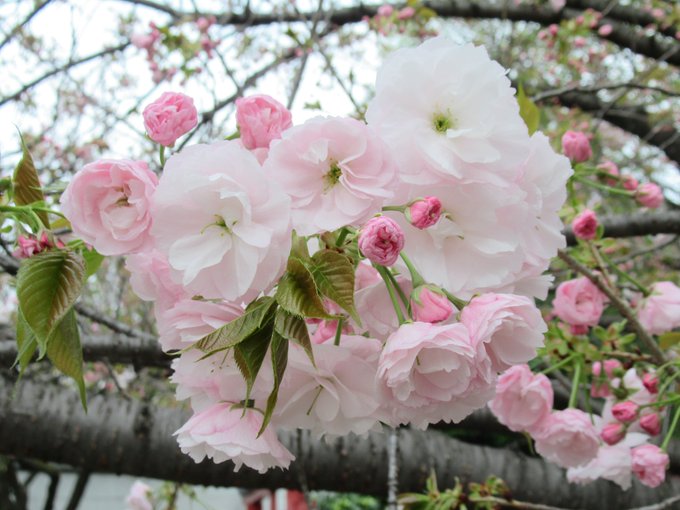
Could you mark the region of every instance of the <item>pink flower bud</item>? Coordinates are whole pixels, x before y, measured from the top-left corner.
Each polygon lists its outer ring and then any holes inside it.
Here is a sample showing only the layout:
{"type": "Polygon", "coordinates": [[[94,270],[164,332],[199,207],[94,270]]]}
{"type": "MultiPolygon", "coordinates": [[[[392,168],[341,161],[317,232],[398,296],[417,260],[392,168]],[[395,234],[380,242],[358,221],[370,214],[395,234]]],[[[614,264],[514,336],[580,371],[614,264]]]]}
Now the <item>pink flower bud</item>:
{"type": "Polygon", "coordinates": [[[636,191],[639,185],[639,183],[637,179],[632,176],[628,175],[624,177],[623,186],[626,190],[631,191],[636,191]]]}
{"type": "Polygon", "coordinates": [[[648,393],[654,394],[658,393],[658,389],[659,381],[658,377],[654,374],[650,373],[644,373],[642,380],[644,387],[650,392],[648,393]]]}
{"type": "Polygon", "coordinates": [[[605,443],[609,445],[613,445],[618,443],[625,437],[626,433],[625,429],[623,425],[619,423],[612,423],[604,426],[601,432],[600,436],[605,443]]]}
{"type": "Polygon", "coordinates": [[[147,34],[142,34],[136,33],[131,36],[130,40],[134,46],[140,49],[150,49],[155,43],[156,39],[153,35],[147,34]]]}
{"type": "Polygon", "coordinates": [[[200,32],[204,33],[216,22],[216,18],[213,16],[208,17],[200,16],[196,21],[196,25],[200,32]]]}
{"type": "Polygon", "coordinates": [[[390,266],[395,263],[404,245],[405,241],[404,234],[400,226],[393,220],[385,216],[379,216],[371,219],[362,227],[359,235],[358,244],[360,249],[364,256],[374,263],[385,266],[390,266]]]}
{"type": "Polygon", "coordinates": [[[451,316],[456,309],[445,295],[438,290],[434,290],[427,286],[421,286],[412,293],[411,300],[411,306],[414,320],[420,322],[436,323],[445,321],[451,316]]]}
{"type": "Polygon", "coordinates": [[[17,240],[18,248],[13,252],[13,256],[20,259],[27,258],[42,251],[42,248],[39,241],[36,239],[29,237],[22,236],[20,235],[17,240]]]}
{"type": "MultiPolygon", "coordinates": [[[[618,167],[614,162],[610,161],[606,161],[597,166],[598,169],[607,173],[617,178],[620,174],[618,167]]],[[[607,184],[611,186],[617,185],[618,181],[615,179],[607,179],[607,184]]]]}
{"type": "Polygon", "coordinates": [[[397,16],[399,20],[404,20],[412,18],[415,14],[415,10],[412,6],[407,6],[402,9],[398,12],[398,16],[397,16]]]}
{"type": "Polygon", "coordinates": [[[562,138],[562,145],[563,153],[573,161],[577,163],[586,161],[592,156],[592,152],[588,138],[584,133],[573,131],[566,131],[562,138]]]}
{"type": "Polygon", "coordinates": [[[611,34],[613,30],[613,28],[610,24],[606,24],[601,26],[598,30],[598,34],[601,36],[605,37],[611,34]]]}
{"type": "Polygon", "coordinates": [[[167,92],[162,94],[160,98],[148,105],[143,112],[144,122],[147,133],[152,140],[164,146],[172,147],[176,140],[194,128],[198,124],[197,113],[192,98],[181,93],[167,92]]]}
{"type": "Polygon", "coordinates": [[[651,487],[656,487],[663,483],[665,476],[665,471],[669,464],[669,458],[667,454],[657,446],[652,444],[645,444],[631,449],[632,461],[632,471],[644,485],[651,487]]]}
{"type": "Polygon", "coordinates": [[[250,150],[258,148],[268,148],[272,140],[279,139],[284,131],[292,126],[292,115],[286,107],[268,95],[254,95],[236,99],[236,119],[240,130],[242,145],[250,150]]]}
{"type": "Polygon", "coordinates": [[[392,6],[388,4],[383,4],[385,5],[380,6],[377,11],[378,16],[385,17],[387,17],[391,15],[393,11],[393,7],[392,6]]]}
{"type": "Polygon", "coordinates": [[[626,401],[615,404],[612,408],[612,414],[614,418],[623,423],[629,423],[634,421],[637,417],[639,406],[631,401],[626,401]]]}
{"type": "Polygon", "coordinates": [[[649,434],[653,436],[658,435],[661,431],[661,422],[660,417],[658,413],[649,413],[651,414],[646,414],[641,417],[639,422],[642,429],[649,434]]]}
{"type": "Polygon", "coordinates": [[[572,229],[576,237],[581,239],[590,240],[595,239],[598,225],[598,220],[596,215],[591,209],[586,209],[574,218],[572,225],[572,229]]]}
{"type": "Polygon", "coordinates": [[[559,30],[559,29],[558,25],[554,24],[551,24],[548,28],[549,31],[551,35],[556,36],[559,30]]]}
{"type": "Polygon", "coordinates": [[[621,369],[622,367],[621,362],[615,359],[609,359],[604,361],[604,369],[607,377],[612,378],[616,369],[621,369]]]}
{"type": "Polygon", "coordinates": [[[422,199],[415,202],[408,208],[406,215],[412,225],[419,229],[425,229],[436,224],[441,216],[442,205],[439,199],[434,196],[427,196],[422,199]]]}
{"type": "Polygon", "coordinates": [[[664,199],[663,193],[660,187],[653,183],[645,183],[638,188],[636,192],[636,199],[638,203],[645,207],[654,209],[659,207],[663,203],[664,199]]]}
{"type": "Polygon", "coordinates": [[[570,332],[573,335],[579,336],[582,335],[587,335],[589,330],[589,326],[587,325],[580,325],[572,324],[569,326],[570,332]]]}

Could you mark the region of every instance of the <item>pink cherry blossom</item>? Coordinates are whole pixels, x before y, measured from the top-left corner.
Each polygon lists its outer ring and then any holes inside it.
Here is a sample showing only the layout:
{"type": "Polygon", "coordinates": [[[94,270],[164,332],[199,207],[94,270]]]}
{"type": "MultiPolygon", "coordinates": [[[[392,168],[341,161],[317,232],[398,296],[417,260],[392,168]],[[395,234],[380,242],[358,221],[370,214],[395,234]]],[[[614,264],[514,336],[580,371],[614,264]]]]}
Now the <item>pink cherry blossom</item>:
{"type": "Polygon", "coordinates": [[[609,445],[613,445],[618,443],[624,438],[626,434],[626,430],[624,426],[620,423],[611,423],[604,426],[601,431],[600,436],[605,443],[609,445]]]}
{"type": "Polygon", "coordinates": [[[383,417],[380,412],[380,401],[375,379],[381,344],[378,340],[354,335],[342,335],[337,346],[333,344],[333,339],[313,346],[316,367],[314,367],[303,349],[296,345],[290,345],[288,365],[279,392],[279,400],[272,421],[275,426],[287,429],[305,428],[311,430],[315,437],[345,435],[350,433],[363,434],[379,427],[379,422],[383,417]]]}
{"type": "Polygon", "coordinates": [[[412,293],[411,298],[411,308],[414,320],[421,322],[437,323],[447,321],[456,310],[452,303],[442,292],[435,289],[434,290],[427,286],[421,286],[412,293]]]}
{"type": "Polygon", "coordinates": [[[400,20],[404,20],[412,18],[415,14],[416,12],[414,8],[410,6],[409,6],[402,8],[398,13],[397,18],[400,20]]]}
{"type": "Polygon", "coordinates": [[[597,456],[587,464],[580,467],[573,467],[568,469],[567,476],[569,482],[582,484],[589,483],[601,478],[612,481],[620,486],[624,490],[630,489],[632,476],[631,467],[631,447],[627,444],[628,438],[626,440],[618,443],[614,446],[604,445],[597,450],[597,456]]]}
{"type": "Polygon", "coordinates": [[[442,211],[442,205],[440,200],[434,196],[427,196],[412,203],[406,211],[407,217],[413,226],[419,229],[424,229],[433,226],[439,221],[442,211]]]}
{"type": "Polygon", "coordinates": [[[69,221],[75,234],[103,255],[118,255],[144,251],[151,246],[150,228],[152,223],[151,203],[158,181],[155,175],[144,162],[128,160],[116,160],[104,159],[85,165],[72,179],[60,199],[62,211],[69,221]]]}
{"type": "Polygon", "coordinates": [[[143,112],[144,122],[147,133],[152,140],[162,145],[172,147],[176,140],[194,128],[198,124],[197,111],[192,98],[181,93],[171,92],[165,92],[155,101],[146,106],[143,112]]]}
{"type": "Polygon", "coordinates": [[[236,141],[225,141],[207,145],[200,144],[188,147],[168,160],[154,199],[154,220],[153,233],[157,247],[166,257],[175,274],[173,276],[195,295],[200,295],[207,299],[222,298],[228,301],[251,301],[261,292],[273,287],[284,270],[291,244],[290,203],[288,196],[266,177],[256,158],[236,141]]]}
{"type": "Polygon", "coordinates": [[[262,473],[273,467],[287,468],[295,457],[279,442],[273,429],[268,427],[258,438],[258,432],[263,422],[263,415],[258,411],[246,408],[244,416],[242,409],[232,408],[232,403],[219,403],[193,415],[191,419],[175,433],[182,452],[189,455],[196,463],[201,462],[206,456],[218,464],[230,459],[235,465],[235,471],[239,470],[243,464],[262,473]]]}
{"type": "Polygon", "coordinates": [[[612,408],[612,414],[614,418],[623,423],[629,423],[636,420],[639,410],[639,406],[633,402],[629,401],[621,402],[615,404],[612,408]]]}
{"type": "Polygon", "coordinates": [[[136,480],[132,486],[126,499],[126,503],[129,510],[153,510],[153,505],[150,499],[150,495],[152,491],[151,487],[144,483],[138,480],[136,480]]]}
{"type": "Polygon", "coordinates": [[[543,345],[543,333],[547,332],[547,327],[538,309],[531,298],[509,294],[488,293],[473,299],[462,310],[460,320],[468,329],[472,337],[484,347],[492,363],[492,368],[499,372],[507,369],[512,365],[529,361],[536,356],[536,350],[543,345]]]}
{"type": "Polygon", "coordinates": [[[562,320],[568,324],[594,326],[598,323],[604,309],[607,298],[588,278],[584,277],[563,282],[558,286],[553,304],[554,313],[562,320]]]}
{"type": "Polygon", "coordinates": [[[651,373],[645,373],[642,379],[644,387],[652,394],[658,393],[659,379],[655,374],[651,373]]]}
{"type": "Polygon", "coordinates": [[[499,421],[505,425],[511,430],[519,432],[526,431],[530,432],[542,426],[544,420],[549,417],[553,406],[553,391],[551,383],[545,375],[540,374],[534,375],[526,364],[511,367],[499,377],[496,387],[496,396],[489,403],[489,407],[499,421]]]}
{"type": "Polygon", "coordinates": [[[147,252],[141,252],[127,256],[125,267],[131,273],[130,284],[134,293],[141,299],[147,301],[154,301],[157,309],[164,310],[172,306],[180,299],[188,296],[183,286],[173,281],[172,276],[172,271],[165,256],[157,250],[153,249],[147,252]]]}
{"type": "Polygon", "coordinates": [[[392,266],[397,260],[405,242],[404,238],[404,234],[400,226],[393,220],[386,216],[380,216],[369,219],[363,226],[360,231],[358,241],[358,245],[363,255],[373,263],[384,266],[392,266]]]}
{"type": "Polygon", "coordinates": [[[562,147],[563,153],[573,161],[577,163],[587,161],[592,155],[592,151],[589,140],[585,134],[581,132],[571,131],[566,131],[562,138],[562,147]]]}
{"type": "Polygon", "coordinates": [[[662,484],[665,479],[665,473],[669,463],[669,458],[667,454],[657,446],[652,444],[647,444],[636,447],[632,451],[632,471],[641,482],[645,485],[653,488],[662,484]]]}
{"type": "Polygon", "coordinates": [[[484,350],[476,344],[463,324],[437,325],[420,322],[403,324],[388,338],[380,356],[377,377],[393,413],[392,424],[409,422],[420,429],[441,420],[458,422],[474,410],[484,405],[492,397],[495,380],[484,350]]]}
{"type": "Polygon", "coordinates": [[[623,186],[626,190],[631,191],[635,191],[639,188],[639,184],[638,180],[634,177],[630,175],[625,175],[627,176],[624,176],[623,186]]]}
{"type": "Polygon", "coordinates": [[[611,34],[613,30],[613,27],[609,24],[603,24],[598,30],[598,34],[601,36],[605,37],[611,34]]]}
{"type": "Polygon", "coordinates": [[[638,203],[643,206],[652,209],[658,208],[663,204],[664,200],[663,192],[657,184],[651,183],[645,183],[637,188],[635,197],[638,203]]]}
{"type": "Polygon", "coordinates": [[[393,11],[393,7],[391,5],[387,4],[383,4],[378,8],[377,12],[378,16],[385,17],[387,17],[391,15],[393,11]]]}
{"type": "Polygon", "coordinates": [[[236,99],[236,120],[239,127],[242,144],[248,149],[268,148],[273,140],[280,139],[283,132],[292,126],[292,115],[286,107],[268,95],[254,95],[236,99]]]}
{"type": "Polygon", "coordinates": [[[379,212],[386,201],[392,198],[397,184],[396,175],[397,167],[385,144],[371,129],[361,122],[350,118],[318,117],[284,132],[282,138],[271,145],[269,156],[264,165],[267,177],[291,197],[292,201],[293,226],[300,235],[310,235],[334,230],[347,225],[360,225],[379,212]]]}
{"type": "Polygon", "coordinates": [[[535,446],[537,452],[548,460],[564,467],[577,467],[588,463],[596,456],[599,446],[598,434],[588,415],[580,410],[570,408],[560,411],[553,412],[543,423],[541,428],[533,434],[536,441],[535,446]]]}
{"type": "MultiPolygon", "coordinates": [[[[395,331],[399,326],[396,314],[391,300],[385,284],[379,276],[373,283],[357,291],[355,295],[355,300],[356,308],[361,311],[362,329],[355,325],[355,329],[359,331],[367,331],[372,338],[376,338],[383,341],[395,331]]],[[[406,277],[400,275],[396,277],[397,282],[404,294],[408,296],[412,291],[412,284],[406,277]]],[[[404,314],[407,312],[402,308],[404,314]]]]}
{"type": "Polygon", "coordinates": [[[572,229],[576,237],[585,240],[591,240],[595,239],[597,232],[597,228],[599,224],[596,214],[591,209],[586,209],[574,218],[572,225],[572,229]]]}
{"type": "Polygon", "coordinates": [[[642,325],[652,334],[661,334],[680,326],[680,289],[673,282],[667,281],[662,281],[654,284],[651,289],[652,293],[641,302],[638,313],[639,319],[642,325]]]}
{"type": "Polygon", "coordinates": [[[661,430],[661,420],[659,414],[655,412],[651,412],[653,413],[645,414],[640,417],[639,424],[642,429],[647,433],[653,436],[660,434],[661,430]]]}

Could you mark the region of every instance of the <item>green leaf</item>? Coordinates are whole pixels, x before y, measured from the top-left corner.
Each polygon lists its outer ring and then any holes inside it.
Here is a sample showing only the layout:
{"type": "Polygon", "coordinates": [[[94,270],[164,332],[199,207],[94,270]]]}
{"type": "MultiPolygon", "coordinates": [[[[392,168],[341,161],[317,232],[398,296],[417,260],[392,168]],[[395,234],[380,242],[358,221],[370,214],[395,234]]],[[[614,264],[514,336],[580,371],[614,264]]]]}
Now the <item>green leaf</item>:
{"type": "Polygon", "coordinates": [[[269,396],[264,414],[263,423],[258,433],[258,437],[264,432],[270,421],[277,402],[280,385],[284,375],[287,364],[288,352],[288,339],[278,334],[275,328],[271,338],[270,352],[271,356],[274,382],[272,391],[269,396]]]}
{"type": "Polygon", "coordinates": [[[29,364],[34,355],[38,345],[35,336],[29,326],[20,308],[19,307],[17,315],[16,339],[17,345],[17,357],[13,365],[14,366],[19,365],[21,375],[24,371],[29,364]]]}
{"type": "MultiPolygon", "coordinates": [[[[32,157],[22,137],[21,142],[23,154],[22,158],[15,169],[13,180],[13,188],[14,186],[13,198],[16,205],[22,206],[44,201],[44,196],[32,157]]],[[[47,213],[42,211],[36,213],[46,228],[50,227],[47,213]]]]}
{"type": "Polygon", "coordinates": [[[35,335],[43,357],[49,336],[71,308],[81,292],[83,286],[85,274],[85,264],[81,256],[75,252],[63,250],[53,250],[40,253],[22,261],[17,277],[17,296],[26,321],[35,335]]]}
{"type": "Polygon", "coordinates": [[[292,239],[291,256],[299,259],[303,261],[309,260],[310,257],[307,245],[307,241],[305,237],[298,236],[296,232],[293,230],[292,239]]]}
{"type": "Polygon", "coordinates": [[[313,255],[310,269],[317,287],[322,295],[329,298],[350,314],[353,320],[361,325],[360,319],[354,305],[354,287],[355,279],[354,268],[349,258],[342,254],[332,250],[322,250],[313,255]]]}
{"type": "Polygon", "coordinates": [[[680,343],[680,332],[668,332],[659,336],[659,346],[662,350],[666,350],[671,348],[675,346],[680,343]]]}
{"type": "Polygon", "coordinates": [[[276,293],[276,300],[280,306],[290,313],[299,316],[304,317],[324,319],[332,319],[333,317],[327,313],[319,296],[313,276],[300,260],[296,258],[290,258],[288,262],[287,271],[279,282],[276,293]]]}
{"type": "Polygon", "coordinates": [[[87,411],[87,406],[84,379],[83,378],[83,357],[75,311],[71,309],[53,331],[47,344],[47,356],[55,367],[65,375],[74,379],[78,386],[82,405],[84,410],[87,411]]]}
{"type": "Polygon", "coordinates": [[[276,333],[288,341],[292,341],[303,347],[313,365],[315,366],[311,342],[305,321],[300,317],[293,315],[281,308],[276,310],[274,327],[276,333]]]}
{"type": "Polygon", "coordinates": [[[98,252],[93,248],[91,249],[83,249],[81,253],[86,265],[86,277],[91,276],[97,272],[103,261],[106,258],[98,252]]]}
{"type": "Polygon", "coordinates": [[[254,383],[262,364],[271,341],[274,328],[272,319],[262,327],[257,330],[241,342],[234,346],[234,359],[244,378],[247,386],[245,399],[248,400],[254,383]]]}
{"type": "Polygon", "coordinates": [[[267,316],[272,314],[276,306],[274,298],[265,296],[255,301],[248,306],[244,314],[199,340],[195,345],[199,349],[205,352],[213,352],[227,349],[242,342],[256,331],[261,328],[267,316]]]}
{"type": "Polygon", "coordinates": [[[521,84],[518,86],[517,99],[519,107],[519,112],[527,127],[530,135],[534,133],[538,129],[540,121],[540,111],[533,101],[527,97],[521,84]]]}

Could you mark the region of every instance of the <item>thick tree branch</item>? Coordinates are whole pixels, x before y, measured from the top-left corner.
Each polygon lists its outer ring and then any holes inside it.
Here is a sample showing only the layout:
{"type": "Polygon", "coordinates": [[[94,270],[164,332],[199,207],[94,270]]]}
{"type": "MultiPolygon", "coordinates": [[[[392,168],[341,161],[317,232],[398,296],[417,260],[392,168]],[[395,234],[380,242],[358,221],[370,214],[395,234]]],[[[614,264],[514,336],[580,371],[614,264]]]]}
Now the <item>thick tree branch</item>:
{"type": "MultiPolygon", "coordinates": [[[[157,408],[139,401],[127,401],[115,396],[97,396],[90,399],[88,415],[81,410],[76,393],[47,385],[41,385],[25,380],[17,384],[15,398],[11,399],[11,383],[0,379],[0,454],[68,464],[94,472],[105,472],[143,476],[194,484],[256,488],[300,487],[300,469],[304,465],[304,476],[310,490],[352,491],[384,496],[387,476],[387,434],[373,433],[364,438],[348,437],[329,442],[312,440],[294,433],[280,434],[281,440],[298,457],[289,471],[273,470],[262,476],[246,468],[235,474],[230,463],[215,465],[207,460],[198,465],[180,452],[172,435],[189,416],[179,409],[157,408]]],[[[431,470],[435,469],[441,487],[452,487],[457,476],[466,481],[482,481],[492,474],[499,476],[513,489],[513,498],[571,508],[609,508],[619,510],[657,502],[675,495],[680,489],[680,480],[672,479],[658,489],[650,490],[636,483],[631,491],[624,492],[608,482],[599,482],[583,487],[566,483],[562,470],[539,459],[527,457],[515,452],[466,444],[435,431],[423,432],[403,429],[399,435],[399,491],[421,491],[431,470]]]]}

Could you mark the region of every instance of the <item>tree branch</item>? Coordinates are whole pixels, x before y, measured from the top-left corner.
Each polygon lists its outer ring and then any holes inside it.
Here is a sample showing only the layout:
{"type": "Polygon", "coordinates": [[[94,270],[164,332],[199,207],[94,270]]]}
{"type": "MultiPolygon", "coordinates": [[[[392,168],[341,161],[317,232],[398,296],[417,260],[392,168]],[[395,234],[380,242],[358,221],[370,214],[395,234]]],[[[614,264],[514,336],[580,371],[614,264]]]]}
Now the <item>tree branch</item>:
{"type": "MultiPolygon", "coordinates": [[[[680,234],[680,210],[669,210],[671,211],[650,212],[628,215],[606,216],[599,219],[604,228],[604,237],[623,238],[649,235],[664,234],[680,234]]],[[[577,244],[576,239],[570,226],[567,226],[564,231],[568,245],[572,246],[577,244]]]]}
{"type": "MultiPolygon", "coordinates": [[[[372,433],[363,438],[347,437],[332,441],[311,441],[306,434],[282,433],[279,437],[298,458],[289,471],[271,470],[262,476],[246,468],[234,474],[231,463],[216,465],[208,461],[197,464],[180,452],[172,435],[189,416],[179,409],[158,408],[139,401],[127,401],[116,396],[96,396],[90,399],[88,415],[80,408],[77,393],[25,380],[17,383],[15,399],[11,398],[11,383],[0,378],[0,453],[68,464],[93,471],[145,476],[184,483],[251,488],[300,488],[298,468],[305,466],[304,478],[311,490],[351,491],[384,496],[387,477],[387,434],[372,433]]],[[[605,481],[582,487],[566,483],[562,470],[551,464],[510,451],[466,444],[435,431],[424,432],[402,429],[399,435],[399,491],[421,491],[431,470],[435,469],[441,487],[452,487],[457,476],[464,481],[482,481],[492,474],[499,476],[513,489],[512,497],[519,500],[564,506],[568,508],[603,508],[602,502],[608,502],[608,508],[623,509],[657,502],[677,494],[680,489],[680,480],[671,479],[659,488],[652,490],[635,483],[633,490],[625,492],[605,481]]]]}

